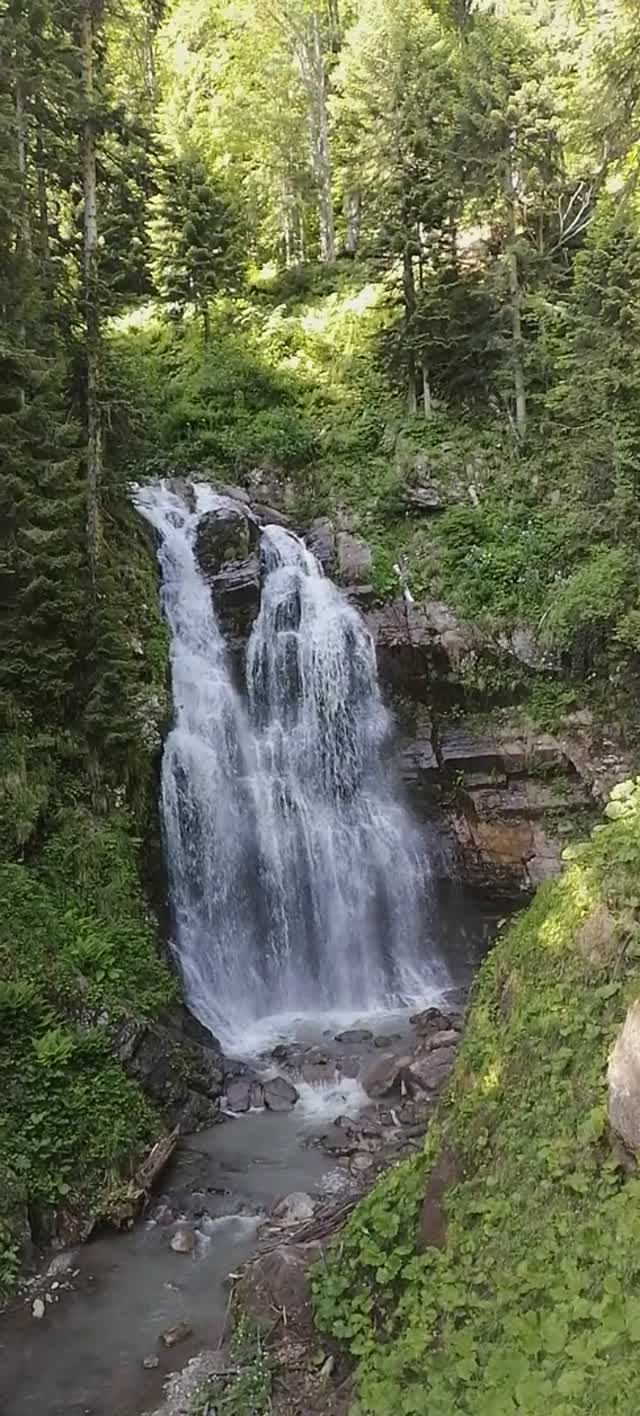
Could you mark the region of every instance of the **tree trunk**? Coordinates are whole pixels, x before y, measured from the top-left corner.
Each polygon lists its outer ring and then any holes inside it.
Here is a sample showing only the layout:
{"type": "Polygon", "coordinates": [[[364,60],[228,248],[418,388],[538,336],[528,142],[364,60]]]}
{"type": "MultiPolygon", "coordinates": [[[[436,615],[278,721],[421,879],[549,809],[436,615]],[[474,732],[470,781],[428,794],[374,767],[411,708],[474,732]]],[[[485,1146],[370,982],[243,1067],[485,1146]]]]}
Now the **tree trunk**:
{"type": "Polygon", "coordinates": [[[415,356],[412,342],[413,338],[413,328],[416,306],[415,284],[412,253],[408,242],[405,242],[403,253],[403,291],[405,310],[405,329],[407,341],[407,396],[409,412],[414,415],[417,413],[417,385],[415,356]]]}
{"type": "Polygon", "coordinates": [[[320,260],[324,263],[334,263],[336,255],[330,157],[325,65],[323,57],[318,14],[314,11],[303,34],[298,37],[295,43],[300,70],[308,101],[312,164],[316,183],[319,225],[320,260]]]}
{"type": "Polygon", "coordinates": [[[346,193],[344,201],[344,209],[346,222],[345,253],[351,256],[355,256],[358,248],[360,234],[361,212],[361,192],[357,189],[352,189],[346,193]]]}
{"type": "Polygon", "coordinates": [[[22,250],[27,259],[31,254],[31,233],[29,215],[29,206],[27,186],[27,120],[24,103],[24,96],[21,78],[18,74],[16,78],[15,93],[16,140],[17,148],[17,165],[20,182],[20,222],[18,238],[22,250]]]}
{"type": "Polygon", "coordinates": [[[207,350],[210,342],[210,321],[209,306],[207,300],[205,299],[202,304],[203,338],[205,350],[206,348],[207,350]]]}
{"type": "Polygon", "coordinates": [[[93,112],[94,100],[94,20],[90,0],[83,0],[80,22],[80,43],[83,95],[85,114],[82,133],[82,151],[84,214],[84,265],[87,378],[87,535],[90,566],[94,578],[98,561],[101,535],[100,494],[102,475],[102,433],[100,399],[100,323],[98,277],[98,248],[96,150],[93,112]]]}
{"type": "Polygon", "coordinates": [[[526,434],[527,418],[526,392],[523,357],[522,316],[522,293],[519,274],[516,244],[517,238],[517,224],[516,203],[511,148],[507,152],[505,170],[505,194],[507,205],[509,236],[506,253],[512,328],[512,363],[514,384],[516,415],[516,428],[521,439],[526,434]]]}
{"type": "Polygon", "coordinates": [[[421,362],[422,376],[424,417],[429,420],[433,415],[433,403],[428,369],[424,356],[421,362]]]}
{"type": "Polygon", "coordinates": [[[36,138],[36,147],[35,154],[37,185],[39,251],[43,278],[47,283],[51,283],[51,260],[49,234],[49,214],[45,159],[40,127],[38,127],[36,138]]]}

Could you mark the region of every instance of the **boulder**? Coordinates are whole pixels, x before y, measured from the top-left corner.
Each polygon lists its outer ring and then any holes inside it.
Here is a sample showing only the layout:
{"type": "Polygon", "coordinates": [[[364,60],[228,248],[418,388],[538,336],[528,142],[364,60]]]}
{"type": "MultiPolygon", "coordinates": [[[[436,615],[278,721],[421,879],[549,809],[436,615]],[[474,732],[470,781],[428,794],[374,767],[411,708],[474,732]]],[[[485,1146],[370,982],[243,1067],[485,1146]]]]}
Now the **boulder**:
{"type": "Polygon", "coordinates": [[[321,517],[315,519],[311,524],[309,531],[305,539],[308,548],[320,563],[328,575],[335,569],[336,559],[336,540],[334,524],[328,517],[321,517]]]}
{"type": "Polygon", "coordinates": [[[608,1070],[608,1115],[611,1128],[620,1138],[629,1151],[640,1151],[640,1000],[636,1000],[629,1008],[622,1028],[611,1053],[608,1070]]]}
{"type": "Polygon", "coordinates": [[[337,562],[338,574],[345,583],[350,584],[365,581],[370,572],[372,563],[372,555],[370,547],[363,539],[346,531],[339,531],[336,537],[337,562]]]}
{"type": "Polygon", "coordinates": [[[255,1084],[249,1079],[238,1079],[231,1082],[226,1088],[226,1106],[228,1110],[236,1114],[246,1113],[250,1110],[252,1089],[255,1084]]]}
{"type": "Polygon", "coordinates": [[[320,1243],[305,1244],[290,1244],[279,1246],[262,1254],[246,1266],[242,1277],[235,1290],[241,1310],[256,1321],[266,1321],[271,1327],[276,1313],[286,1311],[288,1323],[295,1314],[296,1325],[300,1318],[308,1314],[311,1294],[310,1270],[322,1254],[320,1243]]]}
{"type": "Polygon", "coordinates": [[[263,1087],[264,1093],[264,1103],[268,1110],[278,1112],[285,1112],[291,1110],[299,1098],[299,1094],[296,1088],[283,1077],[276,1077],[265,1082],[263,1087]]]}
{"type": "Polygon", "coordinates": [[[371,1030],[363,1028],[356,1028],[354,1029],[349,1029],[335,1035],[335,1040],[341,1043],[356,1044],[365,1042],[373,1039],[373,1034],[371,1030]]]}
{"type": "Polygon", "coordinates": [[[400,1094],[406,1089],[411,1065],[411,1057],[407,1055],[388,1054],[374,1060],[363,1074],[362,1081],[363,1087],[370,1097],[377,1099],[396,1093],[400,1094]]]}
{"type": "Polygon", "coordinates": [[[257,519],[246,504],[222,496],[219,506],[203,514],[197,529],[195,548],[198,563],[207,576],[212,576],[228,563],[242,561],[248,557],[259,538],[259,529],[257,519]]]}
{"type": "Polygon", "coordinates": [[[272,1218],[285,1226],[289,1226],[301,1224],[313,1218],[316,1206],[311,1196],[304,1192],[294,1192],[278,1202],[271,1211],[272,1218]]]}
{"type": "MultiPolygon", "coordinates": [[[[413,1093],[418,1088],[428,1092],[438,1091],[443,1087],[449,1076],[454,1065],[456,1053],[456,1044],[454,1043],[439,1048],[434,1051],[416,1054],[412,1059],[407,1075],[406,1082],[408,1090],[413,1093]]],[[[459,1035],[455,1033],[456,1041],[459,1035]]]]}

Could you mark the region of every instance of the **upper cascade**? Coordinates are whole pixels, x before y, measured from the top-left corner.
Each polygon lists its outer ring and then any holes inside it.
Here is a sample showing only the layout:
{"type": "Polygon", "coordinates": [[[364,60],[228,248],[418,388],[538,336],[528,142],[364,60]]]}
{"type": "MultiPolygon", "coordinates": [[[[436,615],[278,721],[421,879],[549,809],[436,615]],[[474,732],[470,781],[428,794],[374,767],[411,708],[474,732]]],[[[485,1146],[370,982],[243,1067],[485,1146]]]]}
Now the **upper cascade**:
{"type": "Polygon", "coordinates": [[[134,488],[134,503],[158,531],[163,607],[171,637],[171,667],[175,720],[165,746],[162,770],[162,805],[174,926],[173,946],[193,1012],[229,1045],[242,1044],[269,1024],[306,1015],[355,1015],[416,1003],[436,995],[447,982],[444,967],[430,956],[428,940],[428,864],[423,836],[396,794],[390,751],[393,725],[380,697],[373,642],[360,616],[328,578],[301,539],[278,525],[264,527],[260,544],[262,583],[260,611],[251,632],[246,661],[246,697],[235,688],[225,642],[217,622],[209,588],[197,564],[194,547],[200,517],[216,509],[216,495],[207,485],[194,485],[190,503],[165,482],[134,488]]]}

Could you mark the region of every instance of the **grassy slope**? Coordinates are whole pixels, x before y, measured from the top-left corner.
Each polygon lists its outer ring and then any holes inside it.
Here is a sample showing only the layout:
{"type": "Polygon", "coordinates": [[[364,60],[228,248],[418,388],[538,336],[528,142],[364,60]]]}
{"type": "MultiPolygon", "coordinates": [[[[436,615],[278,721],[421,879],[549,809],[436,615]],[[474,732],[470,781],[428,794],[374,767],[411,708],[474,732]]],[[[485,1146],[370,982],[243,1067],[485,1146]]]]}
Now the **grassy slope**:
{"type": "Polygon", "coordinates": [[[640,1400],[640,1179],[626,1177],[606,1123],[606,1070],[609,1048],[627,1008],[640,990],[640,939],[638,881],[640,866],[640,789],[636,788],[622,815],[573,852],[562,878],[540,889],[531,907],[504,931],[477,978],[465,1036],[451,1085],[421,1157],[391,1171],[354,1213],[316,1287],[317,1324],[348,1345],[359,1366],[357,1410],[370,1416],[454,1416],[542,1416],[630,1416],[640,1400]],[[448,1233],[446,1249],[419,1252],[416,1240],[419,1211],[429,1172],[444,1147],[456,1153],[460,1179],[447,1195],[448,1233]]]}

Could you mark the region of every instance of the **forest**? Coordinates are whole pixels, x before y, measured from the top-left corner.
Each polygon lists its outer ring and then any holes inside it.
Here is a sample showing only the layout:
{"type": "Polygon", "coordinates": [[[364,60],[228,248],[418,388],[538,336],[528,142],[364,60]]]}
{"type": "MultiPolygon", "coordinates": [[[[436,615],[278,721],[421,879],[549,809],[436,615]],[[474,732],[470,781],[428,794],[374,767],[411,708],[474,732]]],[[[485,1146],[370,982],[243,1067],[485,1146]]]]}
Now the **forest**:
{"type": "MultiPolygon", "coordinates": [[[[176,983],[157,947],[159,825],[156,804],[159,750],[170,717],[166,639],[148,536],[130,501],[131,484],[153,477],[219,478],[242,487],[258,468],[285,482],[296,517],[339,516],[372,546],[375,598],[434,596],[496,638],[523,629],[534,647],[524,663],[478,656],[463,687],[483,710],[518,699],[541,728],[553,728],[572,707],[616,720],[632,753],[640,744],[640,7],[631,0],[0,0],[0,1292],[11,1289],[22,1262],[26,1221],[45,1240],[60,1209],[110,1214],[120,1193],[123,1165],[154,1138],[154,1109],[112,1056],[105,1016],[121,1017],[133,995],[140,1015],[153,1017],[176,997],[176,983]],[[437,498],[438,516],[424,517],[414,494],[418,482],[437,498]]],[[[318,1301],[325,1325],[368,1361],[372,1350],[335,1275],[318,1301]]],[[[365,1411],[390,1412],[396,1371],[377,1355],[365,1411]]],[[[444,1376],[436,1411],[541,1411],[551,1387],[520,1406],[450,1406],[460,1395],[444,1376]]],[[[632,1410],[632,1405],[574,1406],[568,1389],[557,1412],[632,1410]]],[[[601,882],[612,860],[595,845],[593,875],[601,882]]],[[[356,1275],[358,1224],[346,1250],[356,1275]]]]}

